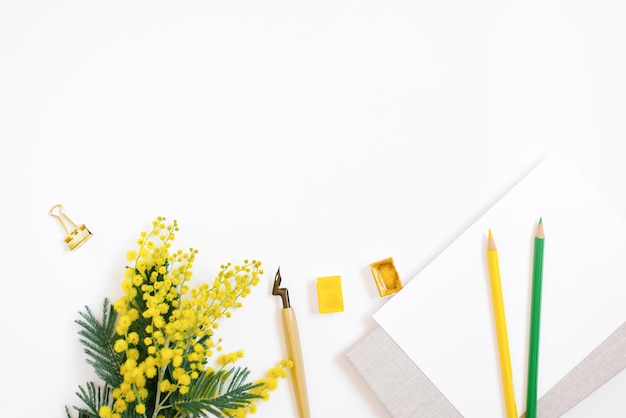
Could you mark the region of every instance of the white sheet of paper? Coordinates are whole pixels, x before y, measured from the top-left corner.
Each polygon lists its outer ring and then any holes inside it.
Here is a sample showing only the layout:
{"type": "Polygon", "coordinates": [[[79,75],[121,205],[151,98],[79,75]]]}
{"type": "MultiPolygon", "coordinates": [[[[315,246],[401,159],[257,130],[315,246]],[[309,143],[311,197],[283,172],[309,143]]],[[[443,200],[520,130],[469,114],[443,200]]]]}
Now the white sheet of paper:
{"type": "Polygon", "coordinates": [[[518,413],[522,414],[526,408],[526,391],[529,320],[531,297],[533,247],[537,221],[542,217],[545,231],[545,243],[539,362],[538,393],[539,398],[626,320],[626,224],[578,172],[561,160],[552,158],[542,162],[427,266],[375,314],[374,318],[466,418],[499,418],[505,416],[486,255],[488,229],[492,230],[498,248],[500,268],[518,413]]]}

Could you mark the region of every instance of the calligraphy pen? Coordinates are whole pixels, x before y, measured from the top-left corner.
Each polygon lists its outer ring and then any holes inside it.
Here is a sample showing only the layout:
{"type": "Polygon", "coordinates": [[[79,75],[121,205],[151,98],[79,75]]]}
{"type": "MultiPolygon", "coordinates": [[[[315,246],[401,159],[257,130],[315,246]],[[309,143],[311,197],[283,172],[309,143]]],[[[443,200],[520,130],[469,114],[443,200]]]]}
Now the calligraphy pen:
{"type": "Polygon", "coordinates": [[[301,347],[295,313],[290,304],[288,290],[285,288],[279,288],[281,282],[280,267],[275,276],[272,294],[281,297],[283,306],[282,315],[283,325],[287,344],[288,354],[294,364],[291,370],[299,414],[300,418],[310,418],[309,407],[301,347]]]}

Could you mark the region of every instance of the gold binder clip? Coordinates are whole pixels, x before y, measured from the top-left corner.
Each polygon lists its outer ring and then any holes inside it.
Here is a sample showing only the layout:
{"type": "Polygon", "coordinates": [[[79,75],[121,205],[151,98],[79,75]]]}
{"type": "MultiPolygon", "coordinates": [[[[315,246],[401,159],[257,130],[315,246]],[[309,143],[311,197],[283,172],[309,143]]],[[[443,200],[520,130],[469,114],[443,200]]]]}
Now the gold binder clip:
{"type": "Polygon", "coordinates": [[[63,212],[63,208],[61,204],[57,204],[51,208],[50,215],[58,218],[67,235],[64,241],[72,251],[79,247],[91,237],[92,233],[88,230],[84,224],[78,226],[63,212]],[[72,232],[69,231],[64,221],[64,219],[75,228],[72,232]],[[59,214],[53,213],[57,208],[59,214]]]}

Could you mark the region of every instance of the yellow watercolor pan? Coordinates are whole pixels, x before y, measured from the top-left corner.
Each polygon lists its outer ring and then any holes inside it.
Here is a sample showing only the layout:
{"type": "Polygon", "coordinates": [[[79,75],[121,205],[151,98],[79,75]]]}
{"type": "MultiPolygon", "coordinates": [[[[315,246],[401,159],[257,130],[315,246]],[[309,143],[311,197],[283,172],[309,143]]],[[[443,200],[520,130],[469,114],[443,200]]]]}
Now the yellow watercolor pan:
{"type": "Polygon", "coordinates": [[[402,289],[402,283],[395,267],[392,256],[388,258],[384,259],[370,264],[370,269],[374,278],[380,297],[388,296],[396,293],[402,289]]]}
{"type": "Polygon", "coordinates": [[[341,276],[328,276],[326,277],[321,277],[317,278],[317,291],[319,312],[324,313],[343,312],[344,310],[343,298],[341,280],[341,276]]]}

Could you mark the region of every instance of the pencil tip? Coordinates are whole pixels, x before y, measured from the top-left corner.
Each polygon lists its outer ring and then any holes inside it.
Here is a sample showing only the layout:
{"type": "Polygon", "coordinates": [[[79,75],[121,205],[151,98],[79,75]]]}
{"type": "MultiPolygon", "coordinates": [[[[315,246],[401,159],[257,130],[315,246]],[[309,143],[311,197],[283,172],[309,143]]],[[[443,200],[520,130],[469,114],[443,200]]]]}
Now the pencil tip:
{"type": "Polygon", "coordinates": [[[544,233],[544,229],[541,217],[537,226],[536,233],[536,237],[539,238],[543,238],[545,237],[544,233]]]}
{"type": "Polygon", "coordinates": [[[488,238],[487,249],[490,250],[496,250],[496,246],[495,241],[492,234],[492,232],[489,228],[488,238]]]}
{"type": "Polygon", "coordinates": [[[542,224],[542,217],[540,217],[539,222],[539,224],[542,224]]]}

